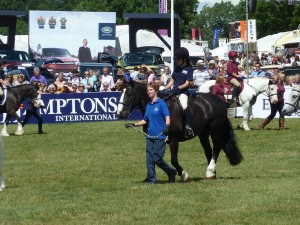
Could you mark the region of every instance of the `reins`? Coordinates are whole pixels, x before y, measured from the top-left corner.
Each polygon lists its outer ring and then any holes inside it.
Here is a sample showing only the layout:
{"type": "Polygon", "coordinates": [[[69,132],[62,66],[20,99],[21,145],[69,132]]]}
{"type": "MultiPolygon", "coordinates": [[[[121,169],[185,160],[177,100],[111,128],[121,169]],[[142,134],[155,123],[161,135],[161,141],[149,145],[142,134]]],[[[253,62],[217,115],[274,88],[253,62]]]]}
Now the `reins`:
{"type": "MultiPolygon", "coordinates": [[[[248,85],[259,94],[262,94],[269,98],[270,97],[274,95],[277,95],[277,93],[275,94],[271,94],[273,95],[269,94],[269,95],[264,93],[264,91],[260,91],[255,87],[250,84],[249,85],[249,80],[246,81],[248,82],[244,82],[248,85]]],[[[268,84],[268,90],[269,88],[270,84],[269,86],[268,84]]]]}

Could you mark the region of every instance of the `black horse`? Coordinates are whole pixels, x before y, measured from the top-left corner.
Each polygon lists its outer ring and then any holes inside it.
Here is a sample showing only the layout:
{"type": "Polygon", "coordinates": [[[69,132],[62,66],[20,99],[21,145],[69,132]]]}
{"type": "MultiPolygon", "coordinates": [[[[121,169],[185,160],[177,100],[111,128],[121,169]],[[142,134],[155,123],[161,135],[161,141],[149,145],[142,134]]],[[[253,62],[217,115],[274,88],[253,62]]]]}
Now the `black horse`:
{"type": "MultiPolygon", "coordinates": [[[[199,137],[201,144],[204,149],[208,165],[206,173],[206,178],[212,178],[216,177],[216,163],[221,149],[223,149],[231,165],[237,165],[242,161],[243,157],[238,148],[230,121],[227,116],[227,108],[224,102],[215,95],[207,93],[198,93],[191,97],[190,98],[188,106],[191,111],[192,117],[192,121],[191,126],[194,132],[194,135],[199,137]],[[213,150],[210,144],[209,137],[211,137],[213,144],[213,150]]],[[[189,178],[188,173],[179,165],[178,156],[179,143],[188,140],[185,136],[185,123],[183,111],[177,98],[164,98],[169,108],[171,120],[169,138],[168,144],[169,142],[171,153],[171,163],[176,169],[182,181],[187,181],[189,178]]],[[[146,105],[150,100],[146,92],[146,84],[139,83],[135,82],[130,79],[130,82],[124,81],[124,89],[118,105],[118,113],[119,118],[126,119],[135,107],[139,107],[144,115],[146,106],[146,105]]]]}
{"type": "Polygon", "coordinates": [[[36,105],[40,104],[37,91],[36,86],[32,85],[24,84],[26,85],[21,85],[8,88],[7,92],[5,97],[6,99],[3,105],[0,105],[0,113],[7,113],[7,115],[2,128],[1,133],[2,136],[10,136],[7,132],[7,125],[8,125],[11,118],[14,117],[18,122],[18,127],[16,133],[15,131],[15,135],[23,135],[24,131],[22,125],[21,126],[22,121],[18,114],[17,113],[22,102],[27,98],[28,101],[34,101],[36,105]]]}

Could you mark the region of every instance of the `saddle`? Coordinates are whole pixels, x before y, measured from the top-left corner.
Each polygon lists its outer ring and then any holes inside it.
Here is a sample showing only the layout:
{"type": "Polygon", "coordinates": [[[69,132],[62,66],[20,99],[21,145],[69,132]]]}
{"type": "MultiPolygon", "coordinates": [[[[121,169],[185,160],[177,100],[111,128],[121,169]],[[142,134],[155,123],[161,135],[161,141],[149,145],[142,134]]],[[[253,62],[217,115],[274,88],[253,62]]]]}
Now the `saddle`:
{"type": "MultiPolygon", "coordinates": [[[[234,86],[230,83],[226,81],[225,81],[223,85],[224,85],[224,95],[226,100],[229,101],[230,104],[234,102],[234,99],[232,99],[234,86]]],[[[239,95],[243,90],[244,88],[244,83],[243,81],[239,81],[240,85],[239,89],[238,90],[238,97],[239,95]]],[[[210,87],[210,93],[212,93],[212,88],[213,90],[214,85],[210,87]]]]}

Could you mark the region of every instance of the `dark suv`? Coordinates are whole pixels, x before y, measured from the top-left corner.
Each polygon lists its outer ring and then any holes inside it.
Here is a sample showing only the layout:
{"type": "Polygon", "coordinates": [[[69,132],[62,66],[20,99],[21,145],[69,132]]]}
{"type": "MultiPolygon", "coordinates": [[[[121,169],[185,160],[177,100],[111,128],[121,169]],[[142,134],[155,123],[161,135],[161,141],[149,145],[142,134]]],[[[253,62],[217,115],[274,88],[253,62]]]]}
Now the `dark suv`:
{"type": "Polygon", "coordinates": [[[8,71],[14,69],[18,69],[19,66],[30,66],[33,64],[33,60],[32,59],[27,52],[23,51],[7,50],[0,50],[0,64],[5,68],[3,69],[8,71]]]}
{"type": "Polygon", "coordinates": [[[123,60],[125,64],[125,69],[130,70],[132,70],[135,66],[139,66],[138,67],[143,64],[147,65],[148,66],[155,71],[158,76],[160,76],[161,72],[161,70],[164,66],[164,62],[159,54],[152,53],[148,53],[139,52],[135,53],[125,53],[123,56],[123,60]]]}

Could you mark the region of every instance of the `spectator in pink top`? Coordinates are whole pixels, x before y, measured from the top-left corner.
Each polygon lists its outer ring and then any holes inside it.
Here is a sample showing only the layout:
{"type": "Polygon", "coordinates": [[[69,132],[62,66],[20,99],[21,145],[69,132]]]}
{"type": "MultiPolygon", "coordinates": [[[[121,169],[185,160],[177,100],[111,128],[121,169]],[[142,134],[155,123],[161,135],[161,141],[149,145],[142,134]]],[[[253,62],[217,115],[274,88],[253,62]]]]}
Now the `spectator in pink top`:
{"type": "Polygon", "coordinates": [[[216,80],[216,82],[214,86],[213,85],[212,93],[216,95],[221,99],[226,102],[225,95],[224,97],[225,92],[224,83],[224,76],[217,75],[216,80]]]}

